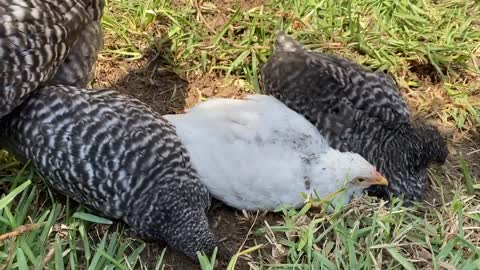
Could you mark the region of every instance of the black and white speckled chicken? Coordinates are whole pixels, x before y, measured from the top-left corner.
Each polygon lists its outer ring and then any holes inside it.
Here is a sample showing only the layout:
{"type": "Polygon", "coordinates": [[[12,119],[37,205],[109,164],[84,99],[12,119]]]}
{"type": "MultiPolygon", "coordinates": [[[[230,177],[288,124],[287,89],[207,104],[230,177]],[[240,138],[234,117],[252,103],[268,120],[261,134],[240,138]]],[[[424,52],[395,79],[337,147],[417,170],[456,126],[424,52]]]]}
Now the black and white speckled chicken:
{"type": "Polygon", "coordinates": [[[445,140],[435,127],[411,121],[408,109],[393,80],[387,75],[381,72],[372,72],[359,65],[342,58],[309,50],[283,32],[278,32],[275,50],[262,69],[262,79],[265,92],[276,97],[292,109],[303,115],[319,129],[333,147],[343,151],[352,151],[360,154],[379,169],[389,180],[389,190],[396,195],[404,194],[407,200],[417,200],[422,198],[426,185],[426,170],[431,163],[443,163],[447,157],[447,148],[445,140]]]}
{"type": "Polygon", "coordinates": [[[27,96],[25,101],[0,121],[0,141],[4,147],[21,159],[31,161],[50,186],[64,194],[101,212],[108,217],[123,220],[138,235],[146,238],[164,240],[171,246],[182,251],[192,258],[196,258],[196,251],[211,252],[217,243],[209,228],[206,211],[210,204],[211,197],[205,186],[199,182],[196,170],[192,167],[189,155],[177,136],[175,129],[170,123],[139,101],[108,90],[87,90],[75,87],[59,86],[46,86],[38,89],[27,96]]]}
{"type": "Polygon", "coordinates": [[[103,12],[104,0],[2,0],[0,6],[0,117],[5,115],[18,105],[27,94],[52,80],[51,84],[73,85],[84,88],[92,77],[97,55],[103,44],[100,22],[103,12]]]}

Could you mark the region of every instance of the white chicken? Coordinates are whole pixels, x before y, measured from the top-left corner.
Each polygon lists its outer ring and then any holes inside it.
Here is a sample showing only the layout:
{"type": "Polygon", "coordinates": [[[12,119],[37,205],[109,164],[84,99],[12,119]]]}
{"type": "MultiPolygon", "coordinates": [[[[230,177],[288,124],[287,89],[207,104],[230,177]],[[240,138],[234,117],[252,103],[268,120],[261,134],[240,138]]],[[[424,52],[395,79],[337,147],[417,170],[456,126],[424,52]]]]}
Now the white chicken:
{"type": "Polygon", "coordinates": [[[332,197],[332,206],[348,203],[353,196],[360,196],[365,188],[375,185],[388,185],[387,180],[368,162],[358,154],[347,152],[340,152],[330,147],[327,142],[313,125],[302,116],[293,111],[272,96],[260,95],[252,95],[242,100],[228,99],[211,99],[196,106],[184,114],[168,115],[164,117],[174,125],[180,139],[190,153],[193,165],[200,175],[200,180],[209,190],[214,197],[235,208],[249,210],[272,210],[286,204],[299,208],[306,202],[301,193],[324,198],[340,189],[346,190],[332,197]]]}

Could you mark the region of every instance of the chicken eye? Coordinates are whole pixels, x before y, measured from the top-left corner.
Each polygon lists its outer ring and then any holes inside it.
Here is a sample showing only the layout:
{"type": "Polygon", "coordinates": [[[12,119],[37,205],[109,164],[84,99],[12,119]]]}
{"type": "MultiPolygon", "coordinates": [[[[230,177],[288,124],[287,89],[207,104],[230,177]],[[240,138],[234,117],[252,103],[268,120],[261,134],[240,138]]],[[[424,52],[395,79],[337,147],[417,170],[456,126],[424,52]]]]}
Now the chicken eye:
{"type": "Polygon", "coordinates": [[[360,183],[364,182],[366,179],[362,177],[358,177],[356,180],[360,183]]]}

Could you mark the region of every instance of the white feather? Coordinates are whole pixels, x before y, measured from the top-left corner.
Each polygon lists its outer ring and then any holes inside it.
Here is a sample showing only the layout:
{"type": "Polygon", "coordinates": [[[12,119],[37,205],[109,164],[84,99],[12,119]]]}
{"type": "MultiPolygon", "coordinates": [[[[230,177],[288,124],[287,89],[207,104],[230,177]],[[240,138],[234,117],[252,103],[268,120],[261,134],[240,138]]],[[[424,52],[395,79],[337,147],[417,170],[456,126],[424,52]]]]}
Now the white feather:
{"type": "MultiPolygon", "coordinates": [[[[370,177],[376,169],[358,154],[350,153],[341,153],[329,147],[326,141],[320,134],[317,129],[304,118],[273,97],[264,95],[252,95],[243,100],[225,99],[211,99],[196,106],[185,114],[164,116],[175,126],[179,137],[190,153],[194,167],[198,170],[201,180],[207,187],[214,197],[235,208],[250,210],[272,210],[285,203],[299,208],[304,202],[301,192],[313,195],[315,190],[321,198],[341,188],[355,176],[370,177]]],[[[348,184],[344,198],[336,198],[336,202],[348,202],[352,194],[360,194],[362,189],[348,184]]]]}

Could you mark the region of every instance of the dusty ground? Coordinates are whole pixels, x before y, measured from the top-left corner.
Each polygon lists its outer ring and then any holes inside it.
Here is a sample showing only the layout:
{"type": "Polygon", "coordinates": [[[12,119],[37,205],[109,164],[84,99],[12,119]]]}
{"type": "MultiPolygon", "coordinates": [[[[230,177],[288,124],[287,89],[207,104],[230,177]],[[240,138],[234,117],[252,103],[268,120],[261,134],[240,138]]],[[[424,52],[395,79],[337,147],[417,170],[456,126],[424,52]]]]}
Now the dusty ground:
{"type": "MultiPolygon", "coordinates": [[[[95,87],[112,87],[121,92],[135,97],[145,102],[161,114],[172,113],[179,113],[194,105],[203,97],[219,96],[224,97],[237,97],[242,95],[244,89],[231,81],[227,81],[218,74],[175,74],[175,67],[169,66],[162,62],[158,52],[150,50],[142,61],[131,62],[123,60],[100,59],[97,66],[95,87]]],[[[209,213],[211,224],[221,242],[221,249],[234,253],[242,247],[249,247],[266,242],[265,237],[252,235],[260,226],[266,222],[273,226],[282,219],[281,215],[273,214],[250,213],[246,214],[228,207],[217,201],[209,213]]],[[[463,156],[471,165],[471,172],[475,175],[480,175],[480,152],[475,149],[480,149],[480,138],[476,135],[453,132],[451,127],[442,127],[449,139],[450,155],[448,162],[436,171],[444,181],[444,188],[461,185],[461,170],[458,162],[459,156],[463,156]]],[[[437,99],[430,98],[440,94],[434,85],[439,82],[432,77],[430,68],[418,67],[411,70],[416,76],[425,76],[425,91],[420,94],[424,96],[425,104],[421,105],[433,108],[439,105],[437,99]]],[[[179,253],[169,250],[164,261],[167,269],[199,269],[198,265],[179,253]]],[[[222,27],[228,19],[224,12],[217,11],[204,15],[210,30],[215,31],[222,27]]],[[[439,187],[438,183],[432,182],[427,198],[430,203],[437,204],[449,198],[443,198],[438,194],[443,194],[439,187]]],[[[144,254],[144,258],[148,261],[154,260],[162,251],[165,245],[151,242],[144,254]]],[[[220,10],[232,8],[233,4],[239,2],[232,0],[213,1],[220,10]]],[[[241,9],[250,9],[259,5],[264,1],[256,0],[249,0],[240,2],[241,9]]],[[[247,260],[241,258],[236,269],[249,269],[247,260]]],[[[407,98],[418,98],[417,93],[407,93],[407,98]]],[[[269,256],[272,254],[260,254],[256,252],[254,256],[269,256]]],[[[412,108],[420,105],[411,102],[412,108]]],[[[218,269],[225,269],[225,265],[218,269]]],[[[264,248],[263,253],[268,252],[264,248]]]]}

